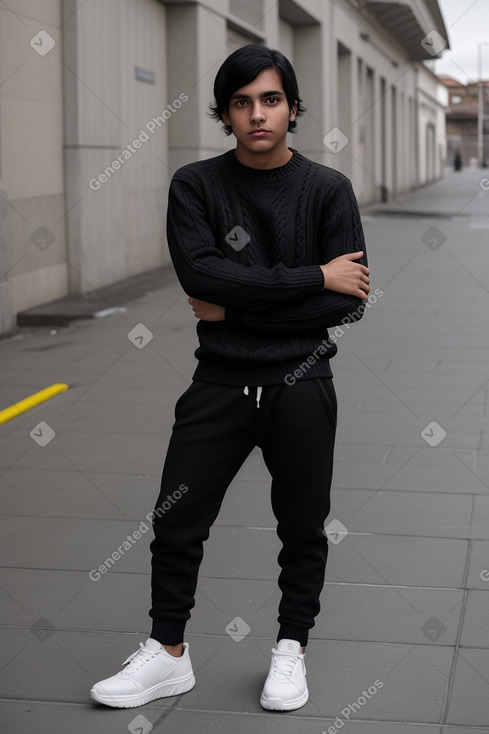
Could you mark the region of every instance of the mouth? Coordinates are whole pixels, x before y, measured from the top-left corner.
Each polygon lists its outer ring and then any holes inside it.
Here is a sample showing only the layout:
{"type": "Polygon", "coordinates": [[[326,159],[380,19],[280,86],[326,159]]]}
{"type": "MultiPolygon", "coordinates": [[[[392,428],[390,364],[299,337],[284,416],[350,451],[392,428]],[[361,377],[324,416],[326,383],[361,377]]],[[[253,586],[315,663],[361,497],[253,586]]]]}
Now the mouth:
{"type": "Polygon", "coordinates": [[[250,136],[259,138],[260,137],[264,137],[271,133],[270,132],[270,131],[263,129],[257,129],[250,132],[249,134],[250,136]]]}

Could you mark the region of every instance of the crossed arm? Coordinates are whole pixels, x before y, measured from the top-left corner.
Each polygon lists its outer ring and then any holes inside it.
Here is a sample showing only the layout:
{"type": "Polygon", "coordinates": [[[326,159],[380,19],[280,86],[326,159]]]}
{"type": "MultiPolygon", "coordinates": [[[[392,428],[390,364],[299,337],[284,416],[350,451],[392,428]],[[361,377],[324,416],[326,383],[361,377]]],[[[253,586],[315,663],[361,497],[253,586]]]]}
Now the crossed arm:
{"type": "Polygon", "coordinates": [[[168,225],[168,241],[174,266],[196,318],[206,321],[222,321],[247,327],[257,331],[268,331],[272,326],[275,333],[293,333],[305,329],[316,330],[336,325],[351,314],[368,297],[370,281],[362,229],[357,204],[349,181],[345,178],[337,185],[325,203],[318,236],[325,263],[320,265],[287,268],[282,262],[270,268],[257,264],[247,266],[228,259],[216,245],[215,236],[208,221],[205,193],[197,182],[181,174],[173,179],[169,194],[168,225]]]}
{"type": "MultiPolygon", "coordinates": [[[[355,262],[364,255],[363,251],[343,254],[335,258],[328,263],[320,266],[324,280],[324,289],[366,300],[370,289],[369,268],[361,263],[355,262]]],[[[195,298],[189,297],[188,302],[191,306],[195,316],[200,320],[209,321],[225,321],[226,313],[224,307],[195,298]]]]}

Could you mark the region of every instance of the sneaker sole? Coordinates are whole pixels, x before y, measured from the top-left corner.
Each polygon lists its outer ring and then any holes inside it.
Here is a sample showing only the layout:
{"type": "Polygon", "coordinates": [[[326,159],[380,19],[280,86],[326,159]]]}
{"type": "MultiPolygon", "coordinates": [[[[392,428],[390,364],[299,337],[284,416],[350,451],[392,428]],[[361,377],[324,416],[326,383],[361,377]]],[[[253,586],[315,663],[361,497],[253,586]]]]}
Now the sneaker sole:
{"type": "Polygon", "coordinates": [[[195,684],[195,678],[193,672],[179,678],[164,682],[146,690],[139,694],[135,694],[128,696],[122,696],[108,695],[100,694],[94,687],[90,692],[91,698],[99,703],[112,707],[123,708],[129,708],[141,706],[159,698],[174,696],[182,694],[192,689],[195,684]]]}
{"type": "Polygon", "coordinates": [[[303,706],[307,703],[309,695],[307,689],[304,694],[298,698],[291,701],[283,701],[277,698],[267,698],[262,695],[260,699],[260,705],[265,709],[279,711],[288,711],[297,709],[303,706]]]}

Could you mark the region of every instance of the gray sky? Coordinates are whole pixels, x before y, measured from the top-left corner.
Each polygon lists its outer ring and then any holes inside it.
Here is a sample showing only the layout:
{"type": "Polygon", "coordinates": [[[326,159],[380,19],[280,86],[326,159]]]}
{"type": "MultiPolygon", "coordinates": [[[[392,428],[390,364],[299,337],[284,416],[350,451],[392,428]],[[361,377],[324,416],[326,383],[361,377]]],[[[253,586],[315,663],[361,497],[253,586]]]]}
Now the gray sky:
{"type": "Polygon", "coordinates": [[[478,81],[477,59],[478,55],[478,42],[486,41],[488,45],[482,47],[482,76],[485,80],[489,78],[489,0],[446,0],[438,0],[448,33],[452,50],[444,52],[442,58],[436,62],[435,72],[439,75],[447,75],[465,83],[471,80],[478,81]]]}

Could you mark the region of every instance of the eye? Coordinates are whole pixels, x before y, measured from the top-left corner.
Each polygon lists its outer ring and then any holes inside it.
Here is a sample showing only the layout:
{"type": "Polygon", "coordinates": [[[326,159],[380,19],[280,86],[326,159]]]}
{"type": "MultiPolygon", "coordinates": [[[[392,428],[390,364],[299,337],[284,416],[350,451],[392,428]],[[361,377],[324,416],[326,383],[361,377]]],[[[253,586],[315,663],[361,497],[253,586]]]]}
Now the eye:
{"type": "Polygon", "coordinates": [[[239,107],[243,107],[247,104],[247,100],[241,99],[236,101],[236,106],[239,107]]]}
{"type": "Polygon", "coordinates": [[[279,102],[279,99],[276,97],[270,97],[265,100],[268,102],[274,104],[279,102]]]}

